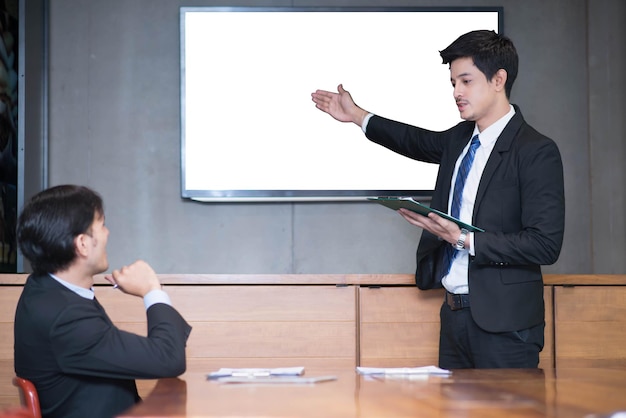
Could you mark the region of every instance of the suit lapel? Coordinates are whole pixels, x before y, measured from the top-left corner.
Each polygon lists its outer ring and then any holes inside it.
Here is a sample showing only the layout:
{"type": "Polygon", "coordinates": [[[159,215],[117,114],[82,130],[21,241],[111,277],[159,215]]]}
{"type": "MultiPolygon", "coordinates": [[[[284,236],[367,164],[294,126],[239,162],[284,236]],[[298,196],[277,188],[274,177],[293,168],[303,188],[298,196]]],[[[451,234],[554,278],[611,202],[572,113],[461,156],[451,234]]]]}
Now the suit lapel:
{"type": "Polygon", "coordinates": [[[486,191],[496,171],[502,162],[503,158],[502,154],[509,151],[520,129],[525,122],[519,108],[514,104],[515,114],[506,126],[498,138],[496,142],[482,174],[478,188],[472,216],[473,220],[486,191]]]}

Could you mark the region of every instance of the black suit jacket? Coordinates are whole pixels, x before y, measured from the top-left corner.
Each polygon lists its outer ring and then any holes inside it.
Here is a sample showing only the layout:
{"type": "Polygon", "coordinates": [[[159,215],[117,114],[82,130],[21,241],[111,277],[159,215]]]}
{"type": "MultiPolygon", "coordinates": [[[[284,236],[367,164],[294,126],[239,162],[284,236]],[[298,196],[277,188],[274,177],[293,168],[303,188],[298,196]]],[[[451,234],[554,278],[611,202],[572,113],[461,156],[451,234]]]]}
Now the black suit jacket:
{"type": "MultiPolygon", "coordinates": [[[[471,311],[476,324],[490,332],[501,332],[521,330],[542,323],[544,319],[543,282],[540,265],[553,264],[558,258],[563,241],[565,211],[563,171],[561,157],[556,144],[526,123],[519,108],[515,106],[515,114],[498,138],[481,177],[473,211],[472,224],[487,231],[474,236],[475,256],[469,258],[469,282],[471,311]]],[[[448,200],[455,163],[473,133],[475,122],[463,122],[444,132],[434,132],[375,116],[367,124],[367,138],[396,152],[417,160],[440,164],[431,206],[444,212],[448,211],[448,200]]],[[[443,246],[450,244],[423,230],[417,252],[416,284],[421,289],[437,288],[443,286],[435,274],[443,246]]]]}
{"type": "Polygon", "coordinates": [[[94,417],[113,417],[136,403],[139,399],[134,379],[172,377],[182,374],[186,369],[185,345],[191,328],[175,309],[168,305],[159,303],[153,305],[147,310],[148,333],[146,337],[120,330],[111,321],[104,310],[96,300],[85,299],[65,287],[49,276],[32,274],[27,280],[17,306],[14,327],[14,358],[15,372],[19,376],[33,381],[38,391],[43,417],[75,418],[94,417]]]}

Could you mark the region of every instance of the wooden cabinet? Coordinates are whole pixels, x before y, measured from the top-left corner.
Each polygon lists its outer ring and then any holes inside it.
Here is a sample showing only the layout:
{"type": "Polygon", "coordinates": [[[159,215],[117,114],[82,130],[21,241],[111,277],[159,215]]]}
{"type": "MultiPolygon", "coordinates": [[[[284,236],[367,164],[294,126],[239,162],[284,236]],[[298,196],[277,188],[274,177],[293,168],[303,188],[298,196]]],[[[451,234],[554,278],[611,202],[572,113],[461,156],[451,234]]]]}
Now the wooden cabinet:
{"type": "Polygon", "coordinates": [[[438,364],[439,322],[439,312],[443,299],[443,291],[421,291],[414,287],[359,287],[360,324],[359,335],[360,365],[372,367],[414,367],[438,364]]]}
{"type": "MultiPolygon", "coordinates": [[[[360,323],[359,336],[360,366],[381,367],[438,365],[439,321],[439,313],[443,298],[443,290],[420,291],[415,287],[361,287],[359,291],[360,323]]],[[[546,287],[544,297],[546,305],[546,325],[544,349],[540,355],[540,367],[553,368],[554,354],[552,308],[552,287],[546,287]]]]}
{"type": "Polygon", "coordinates": [[[13,360],[13,325],[17,303],[22,291],[22,286],[0,286],[0,360],[13,360]]]}
{"type": "Polygon", "coordinates": [[[556,367],[626,367],[626,286],[574,286],[562,287],[555,287],[555,327],[556,367]]]}
{"type": "Polygon", "coordinates": [[[0,411],[11,406],[15,406],[19,405],[18,389],[12,385],[12,379],[14,375],[13,360],[13,341],[14,343],[13,324],[16,305],[22,290],[22,286],[0,286],[0,411]]]}
{"type": "MultiPolygon", "coordinates": [[[[176,307],[193,327],[187,346],[188,370],[209,372],[220,367],[267,367],[298,366],[319,369],[351,368],[358,365],[389,367],[435,365],[438,361],[439,311],[443,298],[443,291],[420,291],[414,285],[414,275],[160,275],[161,280],[176,307]]],[[[546,325],[544,349],[540,357],[540,367],[626,367],[626,275],[547,275],[545,279],[546,325]]],[[[17,391],[11,384],[13,373],[13,323],[15,307],[27,275],[0,275],[0,408],[18,404],[17,391]]],[[[102,277],[96,279],[96,295],[114,322],[122,329],[145,335],[146,323],[144,307],[140,300],[112,288],[102,277]]],[[[153,388],[155,380],[137,381],[140,392],[144,397],[153,388]]]]}
{"type": "MultiPolygon", "coordinates": [[[[356,307],[355,286],[307,285],[259,285],[197,286],[172,285],[165,287],[174,305],[193,328],[187,344],[187,356],[190,367],[202,367],[209,371],[221,367],[320,366],[337,367],[354,367],[356,363],[356,307]]],[[[140,301],[128,300],[110,288],[97,289],[98,298],[116,324],[124,329],[145,335],[145,313],[140,301]]]]}

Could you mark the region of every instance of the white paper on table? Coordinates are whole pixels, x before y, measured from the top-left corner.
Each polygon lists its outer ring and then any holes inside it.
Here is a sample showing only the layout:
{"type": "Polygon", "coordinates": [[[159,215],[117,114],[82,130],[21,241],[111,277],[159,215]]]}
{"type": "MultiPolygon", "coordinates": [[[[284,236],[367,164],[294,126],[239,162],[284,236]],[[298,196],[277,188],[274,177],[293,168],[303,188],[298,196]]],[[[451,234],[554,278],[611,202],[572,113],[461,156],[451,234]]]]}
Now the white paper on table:
{"type": "Polygon", "coordinates": [[[304,372],[304,367],[284,367],[282,368],[220,368],[218,371],[209,373],[208,376],[209,379],[214,379],[222,377],[259,377],[282,376],[301,376],[304,372]]]}
{"type": "Polygon", "coordinates": [[[389,368],[360,367],[356,367],[357,373],[365,375],[414,375],[418,374],[423,375],[451,375],[451,371],[434,366],[425,366],[423,367],[411,367],[389,368]]]}
{"type": "Polygon", "coordinates": [[[313,377],[295,376],[289,376],[285,375],[277,376],[273,375],[266,377],[221,377],[215,380],[220,383],[256,384],[312,384],[317,383],[337,380],[337,376],[317,376],[313,377]]]}

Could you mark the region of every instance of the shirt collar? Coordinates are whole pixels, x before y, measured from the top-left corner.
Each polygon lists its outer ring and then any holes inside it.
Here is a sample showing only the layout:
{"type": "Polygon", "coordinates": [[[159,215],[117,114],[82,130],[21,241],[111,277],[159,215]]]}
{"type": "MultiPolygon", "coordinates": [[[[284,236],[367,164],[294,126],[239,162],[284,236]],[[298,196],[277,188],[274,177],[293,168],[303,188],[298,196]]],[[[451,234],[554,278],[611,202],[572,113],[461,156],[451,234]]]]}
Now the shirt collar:
{"type": "Polygon", "coordinates": [[[93,300],[95,295],[94,294],[93,288],[87,289],[80,287],[68,282],[63,280],[51,273],[49,273],[50,276],[62,285],[82,297],[88,299],[93,300]]]}
{"type": "Polygon", "coordinates": [[[479,132],[477,124],[475,125],[474,132],[472,136],[479,134],[480,142],[482,147],[489,148],[493,146],[500,135],[508,123],[515,114],[514,106],[510,105],[510,109],[508,113],[487,128],[483,131],[479,132]]]}

